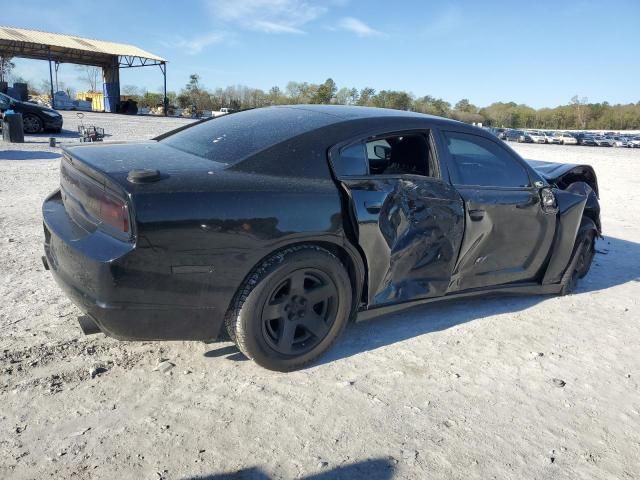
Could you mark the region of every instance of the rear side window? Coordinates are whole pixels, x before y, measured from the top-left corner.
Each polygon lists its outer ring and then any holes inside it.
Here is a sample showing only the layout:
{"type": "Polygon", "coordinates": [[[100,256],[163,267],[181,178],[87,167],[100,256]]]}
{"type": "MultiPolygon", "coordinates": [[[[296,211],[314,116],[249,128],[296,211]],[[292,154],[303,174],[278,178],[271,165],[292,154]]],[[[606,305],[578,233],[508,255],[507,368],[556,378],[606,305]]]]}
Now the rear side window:
{"type": "Polygon", "coordinates": [[[342,149],[337,159],[332,160],[333,168],[338,176],[391,175],[395,176],[406,175],[437,176],[437,168],[425,134],[419,133],[407,133],[382,137],[365,142],[352,145],[342,149]]]}
{"type": "Polygon", "coordinates": [[[367,161],[365,153],[365,148],[362,142],[354,145],[347,147],[341,151],[338,159],[333,163],[334,169],[338,177],[345,176],[363,176],[367,175],[367,161]]]}
{"type": "Polygon", "coordinates": [[[450,175],[453,184],[475,186],[500,187],[527,187],[530,183],[528,174],[524,167],[503,148],[496,143],[482,137],[474,135],[454,132],[443,132],[451,159],[450,166],[450,175]]]}
{"type": "Polygon", "coordinates": [[[335,118],[325,114],[282,107],[250,110],[223,116],[196,125],[166,137],[161,143],[191,154],[224,164],[232,165],[262,150],[307,132],[335,122],[335,118]]]}

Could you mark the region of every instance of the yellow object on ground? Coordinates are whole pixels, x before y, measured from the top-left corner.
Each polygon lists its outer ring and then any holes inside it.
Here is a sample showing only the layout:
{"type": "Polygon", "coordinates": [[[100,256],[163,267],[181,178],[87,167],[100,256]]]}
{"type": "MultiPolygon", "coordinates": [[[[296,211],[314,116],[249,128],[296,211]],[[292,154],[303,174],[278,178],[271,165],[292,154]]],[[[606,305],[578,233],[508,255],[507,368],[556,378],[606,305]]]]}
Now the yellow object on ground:
{"type": "Polygon", "coordinates": [[[92,103],[92,111],[101,112],[105,112],[104,101],[104,96],[102,92],[81,92],[76,94],[76,99],[79,100],[88,101],[92,103]]]}

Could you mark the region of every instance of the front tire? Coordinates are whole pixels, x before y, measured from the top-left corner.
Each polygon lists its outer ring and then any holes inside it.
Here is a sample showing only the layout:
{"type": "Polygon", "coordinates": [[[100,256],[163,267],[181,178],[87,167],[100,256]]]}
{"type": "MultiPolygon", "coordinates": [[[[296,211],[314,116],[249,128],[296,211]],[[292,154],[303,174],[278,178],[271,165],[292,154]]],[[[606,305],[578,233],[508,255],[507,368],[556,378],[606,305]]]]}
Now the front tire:
{"type": "Polygon", "coordinates": [[[312,362],[329,349],[342,332],[348,321],[351,312],[352,294],[350,278],[345,268],[338,258],[330,252],[317,246],[305,245],[286,249],[269,257],[249,275],[236,297],[232,310],[227,318],[226,324],[229,335],[236,343],[242,353],[266,369],[285,372],[298,369],[312,362]]]}
{"type": "Polygon", "coordinates": [[[572,270],[566,272],[561,291],[561,295],[566,295],[573,292],[577,284],[578,280],[584,278],[588,273],[592,264],[595,253],[595,245],[596,231],[590,228],[583,230],[581,229],[576,240],[573,252],[569,266],[572,270]]]}
{"type": "Polygon", "coordinates": [[[31,114],[25,114],[23,117],[23,129],[25,133],[30,134],[35,134],[40,133],[43,129],[43,122],[38,116],[31,114]]]}

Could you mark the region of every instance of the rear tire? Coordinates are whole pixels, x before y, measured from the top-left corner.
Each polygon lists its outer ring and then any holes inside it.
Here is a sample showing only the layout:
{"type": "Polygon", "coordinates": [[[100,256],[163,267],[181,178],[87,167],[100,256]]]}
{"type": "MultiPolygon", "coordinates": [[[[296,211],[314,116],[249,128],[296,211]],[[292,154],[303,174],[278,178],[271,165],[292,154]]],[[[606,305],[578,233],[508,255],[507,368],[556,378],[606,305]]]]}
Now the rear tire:
{"type": "Polygon", "coordinates": [[[340,260],[327,250],[313,245],[304,245],[287,249],[270,256],[250,274],[236,296],[234,304],[226,322],[228,333],[243,354],[266,369],[285,372],[298,369],[312,362],[329,349],[342,332],[348,321],[351,312],[352,292],[349,275],[340,260]]]}

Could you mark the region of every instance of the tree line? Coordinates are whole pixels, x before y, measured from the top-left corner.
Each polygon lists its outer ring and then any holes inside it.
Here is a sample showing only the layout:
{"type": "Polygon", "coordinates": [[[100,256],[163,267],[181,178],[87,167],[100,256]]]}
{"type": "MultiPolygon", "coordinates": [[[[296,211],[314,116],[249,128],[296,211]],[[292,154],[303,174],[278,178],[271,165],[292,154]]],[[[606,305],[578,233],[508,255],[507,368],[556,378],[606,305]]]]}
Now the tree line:
{"type": "MultiPolygon", "coordinates": [[[[267,91],[240,85],[210,90],[203,86],[197,74],[191,74],[187,84],[178,92],[168,92],[169,103],[182,108],[194,106],[200,110],[218,110],[223,107],[237,110],[284,104],[330,104],[368,106],[406,110],[442,116],[470,123],[481,123],[487,126],[515,128],[561,129],[592,129],[613,130],[640,129],[640,102],[627,104],[589,103],[587,98],[575,96],[566,104],[551,108],[535,109],[529,106],[512,102],[496,102],[484,107],[475,106],[466,97],[453,105],[445,100],[428,95],[419,97],[402,90],[376,90],[369,87],[359,88],[339,87],[331,78],[320,84],[290,81],[283,90],[276,85],[267,91]]],[[[134,86],[123,86],[123,94],[133,97],[141,106],[154,107],[162,104],[162,94],[145,92],[134,86]]]]}

